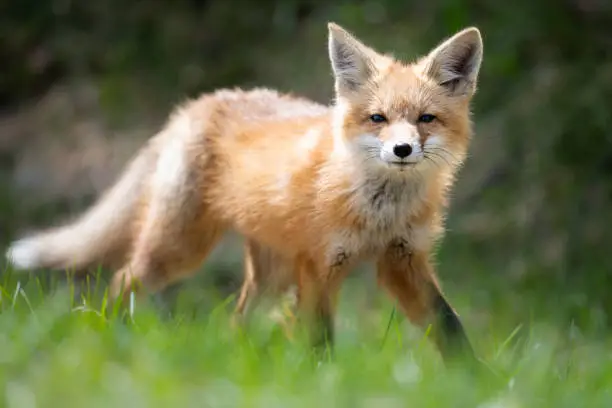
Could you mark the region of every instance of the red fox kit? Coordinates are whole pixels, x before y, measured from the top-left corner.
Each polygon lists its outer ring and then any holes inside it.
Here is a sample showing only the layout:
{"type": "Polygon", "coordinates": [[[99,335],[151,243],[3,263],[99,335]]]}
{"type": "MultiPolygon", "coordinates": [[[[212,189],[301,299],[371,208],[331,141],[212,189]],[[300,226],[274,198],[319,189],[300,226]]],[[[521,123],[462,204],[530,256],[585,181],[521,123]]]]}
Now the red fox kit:
{"type": "MultiPolygon", "coordinates": [[[[430,260],[434,244],[442,236],[448,190],[466,154],[471,137],[470,102],[475,92],[483,51],[481,35],[477,28],[467,28],[440,44],[428,54],[409,64],[372,50],[333,22],[329,24],[328,52],[335,81],[335,102],[330,106],[265,89],[216,91],[177,107],[164,128],[146,144],[129,165],[120,179],[95,205],[73,223],[18,240],[8,248],[7,257],[18,270],[41,267],[82,269],[95,264],[119,266],[110,287],[114,296],[143,287],[154,292],[195,271],[225,232],[232,229],[249,239],[248,254],[272,268],[263,277],[286,273],[297,286],[298,308],[309,323],[314,341],[331,340],[335,302],[341,284],[355,263],[368,259],[376,260],[378,283],[395,298],[411,322],[422,326],[433,322],[435,342],[444,356],[459,346],[470,349],[459,318],[444,298],[430,260]],[[282,258],[262,261],[262,256],[277,256],[282,258]]],[[[246,303],[252,282],[247,279],[243,292],[246,303]]]]}

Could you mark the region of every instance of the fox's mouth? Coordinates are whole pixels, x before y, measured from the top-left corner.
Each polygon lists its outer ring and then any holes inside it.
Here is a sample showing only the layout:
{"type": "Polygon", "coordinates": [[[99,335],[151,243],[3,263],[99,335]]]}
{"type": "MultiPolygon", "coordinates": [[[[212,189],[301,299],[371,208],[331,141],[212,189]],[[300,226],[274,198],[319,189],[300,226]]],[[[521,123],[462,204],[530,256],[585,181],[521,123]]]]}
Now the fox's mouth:
{"type": "Polygon", "coordinates": [[[412,162],[405,162],[396,161],[388,163],[392,166],[402,168],[412,167],[416,165],[418,163],[412,162]]]}

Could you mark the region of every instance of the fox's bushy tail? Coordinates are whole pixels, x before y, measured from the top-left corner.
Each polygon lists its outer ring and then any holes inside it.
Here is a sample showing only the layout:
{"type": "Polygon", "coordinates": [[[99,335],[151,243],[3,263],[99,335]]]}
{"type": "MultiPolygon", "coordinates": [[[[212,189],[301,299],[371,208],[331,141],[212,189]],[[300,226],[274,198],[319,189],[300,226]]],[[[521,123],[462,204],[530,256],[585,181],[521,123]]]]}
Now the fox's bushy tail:
{"type": "Polygon", "coordinates": [[[126,167],[120,179],[90,208],[72,223],[24,237],[11,243],[6,252],[7,259],[17,271],[40,268],[67,269],[81,270],[99,264],[103,265],[123,262],[127,254],[133,232],[132,226],[146,186],[147,175],[151,173],[157,156],[153,150],[150,142],[132,160],[126,167]]]}

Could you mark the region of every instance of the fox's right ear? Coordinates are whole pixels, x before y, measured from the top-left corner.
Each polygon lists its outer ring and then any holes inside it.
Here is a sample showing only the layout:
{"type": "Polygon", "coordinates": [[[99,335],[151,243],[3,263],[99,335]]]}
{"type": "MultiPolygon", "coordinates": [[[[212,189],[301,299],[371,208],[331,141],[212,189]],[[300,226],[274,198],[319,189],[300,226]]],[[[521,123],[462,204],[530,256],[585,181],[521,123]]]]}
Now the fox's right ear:
{"type": "Polygon", "coordinates": [[[345,30],[335,23],[328,23],[329,35],[328,43],[329,49],[329,55],[335,79],[335,86],[337,95],[345,95],[358,90],[362,86],[368,81],[375,69],[374,60],[376,56],[375,52],[363,44],[345,30]]]}

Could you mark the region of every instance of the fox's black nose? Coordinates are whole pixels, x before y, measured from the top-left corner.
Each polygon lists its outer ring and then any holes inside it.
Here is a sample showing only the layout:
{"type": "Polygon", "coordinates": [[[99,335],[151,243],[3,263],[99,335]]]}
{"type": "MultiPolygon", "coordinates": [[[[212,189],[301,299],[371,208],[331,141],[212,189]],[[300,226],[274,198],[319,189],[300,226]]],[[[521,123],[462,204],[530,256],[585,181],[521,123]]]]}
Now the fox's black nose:
{"type": "Polygon", "coordinates": [[[410,144],[398,144],[394,146],[393,151],[396,156],[403,159],[404,158],[409,157],[412,152],[412,148],[410,144]]]}

